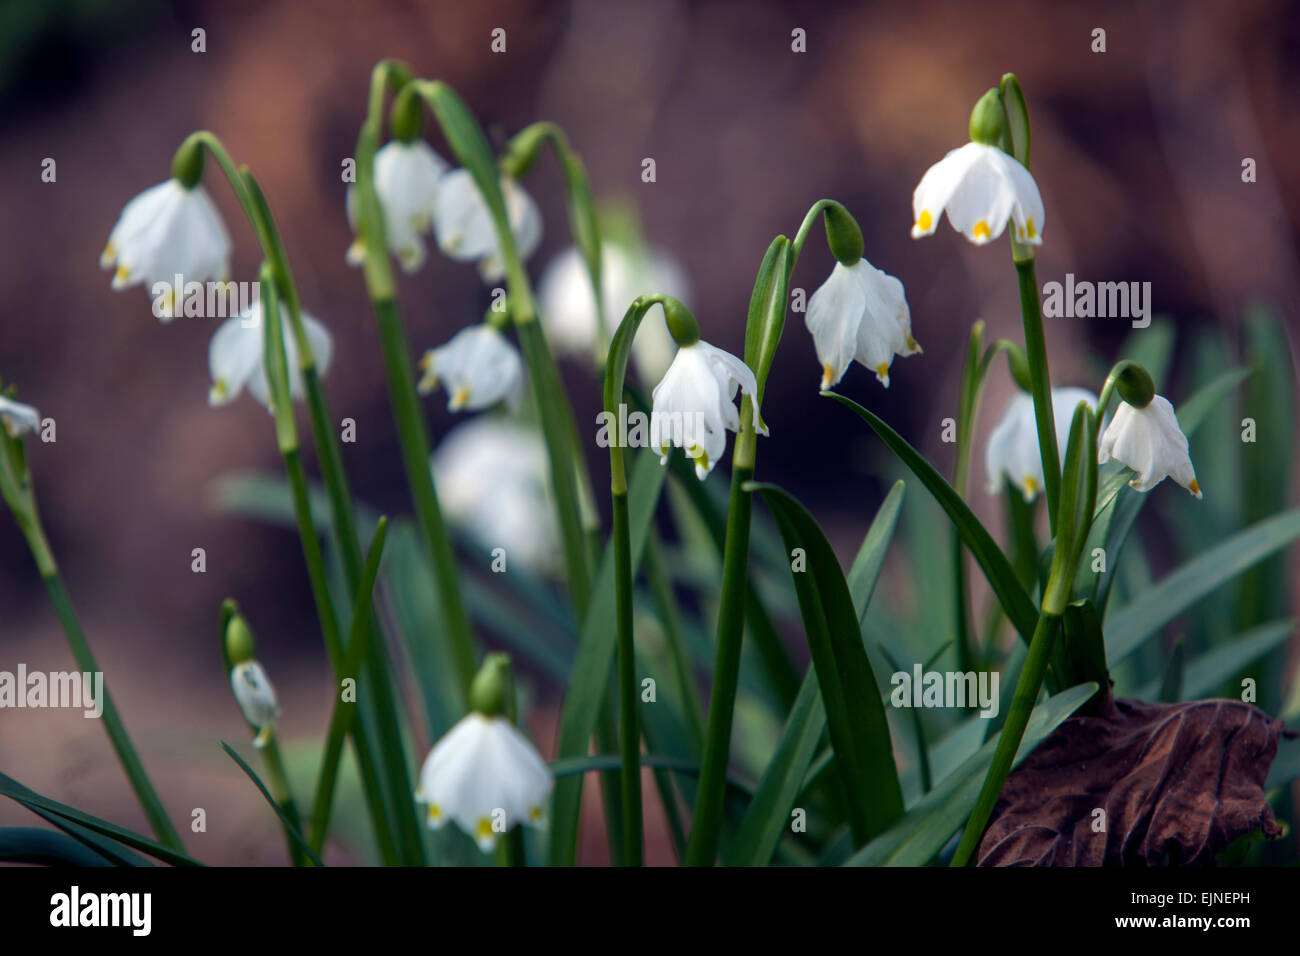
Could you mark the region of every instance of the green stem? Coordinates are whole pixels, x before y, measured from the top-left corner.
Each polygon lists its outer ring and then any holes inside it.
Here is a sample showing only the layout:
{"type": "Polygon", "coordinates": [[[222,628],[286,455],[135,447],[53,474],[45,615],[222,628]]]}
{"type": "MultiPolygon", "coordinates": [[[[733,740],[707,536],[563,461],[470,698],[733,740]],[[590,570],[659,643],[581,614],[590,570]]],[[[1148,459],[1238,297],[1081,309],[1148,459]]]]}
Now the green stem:
{"type": "Polygon", "coordinates": [[[1059,624],[1059,616],[1043,612],[1040,616],[1015,690],[1011,707],[1001,733],[990,768],[951,864],[955,867],[965,866],[970,860],[983,834],[1007,776],[1013,764],[1029,718],[1039,694],[1059,624]]]}
{"type": "Polygon", "coordinates": [[[1044,474],[1046,499],[1052,535],[1056,534],[1061,481],[1061,468],[1051,395],[1050,375],[1042,319],[1039,287],[1036,277],[1035,261],[1030,252],[1027,258],[1015,257],[1015,267],[1017,272],[1024,330],[1026,358],[1028,362],[1040,451],[1044,474]]]}
{"type": "Polygon", "coordinates": [[[633,610],[630,529],[626,483],[624,479],[624,488],[613,492],[613,528],[618,636],[617,657],[620,709],[621,792],[624,841],[624,863],[630,866],[642,866],[642,798],[640,782],[640,733],[638,725],[633,610]]]}
{"type": "MultiPolygon", "coordinates": [[[[268,775],[268,789],[292,826],[301,832],[300,816],[289,785],[278,742],[278,738],[272,733],[262,752],[268,775]]],[[[291,859],[294,866],[306,866],[308,859],[301,846],[286,828],[285,833],[291,859]]]]}

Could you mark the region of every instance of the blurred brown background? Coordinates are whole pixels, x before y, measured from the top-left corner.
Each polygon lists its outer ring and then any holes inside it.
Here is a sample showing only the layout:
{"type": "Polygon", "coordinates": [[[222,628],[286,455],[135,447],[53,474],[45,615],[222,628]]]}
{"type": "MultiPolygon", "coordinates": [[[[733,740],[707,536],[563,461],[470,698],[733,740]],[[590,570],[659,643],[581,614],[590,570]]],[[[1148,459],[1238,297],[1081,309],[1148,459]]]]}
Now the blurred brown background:
{"type": "MultiPolygon", "coordinates": [[[[344,449],[355,492],[381,509],[408,511],[374,328],[359,272],[349,269],[340,162],[353,153],[373,62],[392,55],[456,87],[498,143],[536,118],[558,121],[587,162],[597,195],[635,201],[649,239],[678,256],[695,284],[694,309],[711,341],[739,353],[751,281],[772,236],[793,233],[810,203],[826,195],[843,201],[861,221],[868,260],[904,281],[924,358],[898,361],[888,393],[856,366],[844,384],[946,467],[952,451],[939,442],[940,420],[956,412],[959,355],[973,319],[986,318],[992,336],[1021,337],[1014,276],[1004,244],[974,249],[945,226],[923,243],[909,239],[911,190],[928,165],[965,140],[970,105],[1007,70],[1020,75],[1033,117],[1033,167],[1048,209],[1038,278],[1151,281],[1157,315],[1233,329],[1248,305],[1265,302],[1297,322],[1295,222],[1300,221],[1299,21],[1280,0],[1191,4],[636,2],[630,0],[429,2],[9,2],[0,9],[0,289],[4,298],[0,375],[58,423],[58,442],[30,449],[45,521],[75,603],[134,739],[179,826],[194,806],[208,810],[208,834],[185,834],[193,853],[210,862],[279,862],[284,852],[270,816],[215,742],[245,739],[216,651],[217,604],[237,596],[261,635],[261,655],[286,701],[285,737],[315,735],[326,721],[327,678],[295,535],[213,511],[211,481],[232,468],[279,469],[270,420],[250,398],[218,411],[206,406],[209,319],[158,324],[141,289],[112,293],[96,259],[124,202],[168,174],[171,153],[188,131],[210,127],[258,175],[280,223],[307,307],[333,331],[337,356],[326,382],[335,416],[356,418],[360,441],[344,449]],[[488,51],[492,28],[507,30],[507,53],[488,51]],[[207,549],[207,574],[190,572],[193,547],[207,549]],[[1241,183],[1242,158],[1257,160],[1258,182],[1241,183]],[[657,183],[640,182],[642,158],[656,159],[657,183]],[[43,158],[57,160],[57,182],[40,181],[43,158]],[[807,31],[807,53],[791,52],[792,29],[807,31]],[[206,30],[206,53],[190,52],[193,28],[206,30]],[[1090,51],[1096,27],[1106,29],[1107,52],[1090,51]]],[[[850,548],[879,499],[878,450],[816,396],[817,362],[799,316],[793,316],[769,386],[761,472],[803,497],[850,548]]],[[[146,827],[98,724],[66,712],[0,712],[0,768],[38,790],[143,831],[146,827]]],[[[7,516],[0,519],[0,669],[66,670],[71,660],[21,537],[7,516]]],[[[488,298],[474,271],[437,256],[400,289],[412,349],[430,348],[481,315],[488,298]]],[[[1083,346],[1111,359],[1128,322],[1061,319],[1047,324],[1055,380],[1097,388],[1083,346]]],[[[532,274],[569,243],[559,176],[548,159],[527,183],[542,207],[548,233],[532,274]]],[[[235,238],[235,279],[253,279],[256,245],[237,205],[213,168],[206,180],[235,238]]],[[[816,234],[792,282],[812,293],[832,264],[816,234]]],[[[569,365],[579,422],[592,421],[600,399],[587,374],[569,365]]],[[[980,422],[984,433],[1011,390],[996,374],[980,422]]],[[[435,440],[453,423],[436,398],[427,405],[435,440]]],[[[33,822],[23,810],[2,802],[0,822],[33,822]]],[[[551,729],[534,727],[545,750],[551,729]]]]}

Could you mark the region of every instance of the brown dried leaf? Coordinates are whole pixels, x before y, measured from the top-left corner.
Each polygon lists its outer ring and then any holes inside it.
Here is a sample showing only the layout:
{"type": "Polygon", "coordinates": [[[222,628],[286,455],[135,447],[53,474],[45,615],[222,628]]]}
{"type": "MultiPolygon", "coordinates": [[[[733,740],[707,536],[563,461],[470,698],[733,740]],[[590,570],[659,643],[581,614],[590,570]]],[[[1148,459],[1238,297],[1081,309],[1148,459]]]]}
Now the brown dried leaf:
{"type": "Polygon", "coordinates": [[[980,866],[1213,865],[1216,854],[1238,838],[1258,828],[1270,839],[1282,833],[1263,795],[1263,786],[1284,725],[1251,705],[1225,699],[1167,704],[1106,698],[1098,716],[1075,716],[1063,723],[1008,778],[978,852],[980,866]],[[1093,832],[1097,808],[1105,810],[1105,830],[1093,832]]]}

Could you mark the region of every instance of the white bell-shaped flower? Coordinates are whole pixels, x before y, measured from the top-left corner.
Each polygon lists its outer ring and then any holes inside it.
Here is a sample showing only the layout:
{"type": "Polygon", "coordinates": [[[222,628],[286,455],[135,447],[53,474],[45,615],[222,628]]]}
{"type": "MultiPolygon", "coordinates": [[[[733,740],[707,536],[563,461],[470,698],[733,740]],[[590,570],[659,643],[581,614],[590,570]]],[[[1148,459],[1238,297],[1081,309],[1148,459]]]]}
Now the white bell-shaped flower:
{"type": "MultiPolygon", "coordinates": [[[[585,259],[577,247],[569,247],[548,264],[538,284],[538,299],[547,340],[556,353],[594,356],[602,362],[614,331],[630,304],[640,296],[661,293],[687,303],[691,297],[690,283],[682,267],[671,257],[654,249],[640,255],[608,239],[601,245],[602,297],[606,325],[604,337],[597,341],[599,324],[596,303],[585,259]]],[[[632,359],[642,380],[657,381],[666,371],[677,349],[660,310],[652,310],[642,321],[632,345],[632,359]]]]}
{"type": "Polygon", "coordinates": [[[560,541],[549,491],[549,460],[544,442],[536,430],[495,416],[479,416],[452,428],[432,452],[432,471],[442,511],[450,523],[465,530],[480,546],[491,552],[502,548],[511,568],[517,565],[532,571],[553,572],[559,569],[560,541]]]}
{"type": "MultiPolygon", "coordinates": [[[[468,169],[460,168],[447,173],[439,181],[433,219],[435,236],[441,250],[454,260],[476,262],[484,282],[496,282],[505,276],[505,268],[498,246],[496,232],[487,204],[468,169]]],[[[542,233],[541,215],[535,202],[519,184],[509,177],[502,177],[500,182],[510,228],[519,257],[525,260],[539,245],[542,233]]]]}
{"type": "Polygon", "coordinates": [[[35,407],[15,401],[0,394],[0,419],[9,435],[15,437],[26,432],[36,431],[40,424],[40,418],[39,413],[35,407]]]}
{"type": "MultiPolygon", "coordinates": [[[[439,182],[450,166],[421,138],[408,143],[393,139],[377,151],[374,158],[374,187],[383,215],[386,242],[390,251],[398,260],[405,272],[416,272],[427,258],[422,235],[431,232],[439,182]]],[[[353,187],[348,187],[346,208],[350,225],[356,230],[358,218],[358,198],[353,187]]],[[[346,258],[351,265],[362,265],[365,257],[364,242],[359,236],[349,249],[346,258]]]]}
{"type": "Polygon", "coordinates": [[[901,282],[861,258],[849,267],[837,261],[830,276],[813,294],[808,304],[805,323],[812,335],[822,371],[821,390],[830,389],[840,381],[852,361],[856,360],[873,371],[886,388],[889,384],[889,369],[894,355],[907,356],[922,351],[911,334],[910,312],[901,282]]]}
{"type": "Polygon", "coordinates": [[[483,852],[492,852],[501,836],[514,825],[544,826],[545,806],[553,786],[553,774],[529,740],[507,718],[471,712],[454,725],[430,751],[421,769],[416,800],[426,804],[428,825],[435,830],[452,821],[473,838],[483,852]]]}
{"type": "MultiPolygon", "coordinates": [[[[1045,486],[1033,399],[1029,393],[1018,390],[1005,409],[989,437],[985,457],[988,493],[993,494],[1001,493],[1004,479],[1021,491],[1026,501],[1033,501],[1045,486]]],[[[1063,456],[1067,444],[1075,408],[1081,400],[1094,410],[1099,398],[1085,388],[1061,387],[1051,389],[1053,411],[1058,447],[1063,456]]]]}
{"type": "Polygon", "coordinates": [[[1101,438],[1098,461],[1104,463],[1114,458],[1138,473],[1129,483],[1138,491],[1147,492],[1167,476],[1200,499],[1202,495],[1189,454],[1189,442],[1178,423],[1172,403],[1156,394],[1145,408],[1138,408],[1122,401],[1101,438]]]}
{"type": "MultiPolygon", "coordinates": [[[[259,299],[238,316],[226,320],[214,334],[209,347],[209,367],[212,383],[209,394],[209,404],[214,407],[232,402],[245,387],[258,402],[270,409],[271,404],[264,360],[263,306],[259,299]]],[[[304,312],[302,318],[318,374],[323,377],[328,370],[332,355],[332,337],[318,320],[304,312]]],[[[301,400],[304,393],[296,340],[281,309],[283,337],[291,400],[301,400]]]]}
{"type": "MultiPolygon", "coordinates": [[[[231,242],[221,217],[202,186],[187,188],[174,177],[141,193],[127,204],[112,231],[100,258],[101,268],[114,270],[112,288],[121,289],[145,282],[151,287],[160,281],[173,286],[178,275],[186,282],[224,281],[229,274],[231,242]]],[[[157,312],[165,322],[173,317],[176,304],[167,296],[157,312]]]]}
{"type": "MultiPolygon", "coordinates": [[[[737,389],[753,398],[756,392],[756,380],[753,372],[738,358],[699,339],[692,344],[680,347],[669,368],[652,393],[651,446],[659,451],[663,463],[667,462],[668,447],[680,447],[694,460],[697,477],[702,481],[712,471],[725,449],[726,430],[739,431],[739,413],[734,401],[737,389]]],[[[759,434],[769,434],[754,405],[753,422],[759,434]]]]}
{"type": "Polygon", "coordinates": [[[281,713],[274,689],[261,665],[255,659],[235,664],[230,670],[230,678],[233,694],[240,709],[247,722],[260,731],[253,743],[260,748],[268,741],[275,722],[281,713]]]}
{"type": "Polygon", "coordinates": [[[1026,244],[1041,244],[1045,213],[1041,196],[1032,175],[1020,162],[996,146],[973,142],[951,151],[925,173],[914,192],[912,238],[918,238],[933,233],[945,209],[951,225],[974,243],[981,245],[1000,237],[1009,219],[1013,222],[1016,240],[1026,244]]]}
{"type": "Polygon", "coordinates": [[[448,393],[448,407],[449,411],[478,410],[490,407],[504,400],[513,403],[519,394],[523,380],[523,366],[519,353],[502,332],[487,323],[464,328],[444,345],[426,352],[418,364],[423,375],[417,387],[422,394],[428,394],[441,383],[448,393]]]}

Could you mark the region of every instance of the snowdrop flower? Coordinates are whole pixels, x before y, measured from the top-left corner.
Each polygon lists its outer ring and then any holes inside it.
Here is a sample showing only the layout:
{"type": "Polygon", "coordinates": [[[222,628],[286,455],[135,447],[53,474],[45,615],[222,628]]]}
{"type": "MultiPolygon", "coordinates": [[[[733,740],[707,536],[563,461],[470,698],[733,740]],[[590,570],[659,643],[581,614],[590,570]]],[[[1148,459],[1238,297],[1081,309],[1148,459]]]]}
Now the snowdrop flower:
{"type": "MultiPolygon", "coordinates": [[[[690,282],[680,265],[668,255],[651,249],[642,256],[617,243],[607,240],[602,243],[602,300],[606,325],[604,337],[598,341],[598,313],[585,260],[577,246],[568,248],[549,263],[538,284],[538,296],[544,329],[549,343],[557,353],[594,355],[602,362],[614,331],[630,303],[638,297],[658,292],[686,302],[690,297],[690,282]]],[[[660,379],[671,362],[676,349],[662,315],[656,310],[644,317],[632,347],[632,357],[640,376],[649,382],[660,379]]]]}
{"type": "Polygon", "coordinates": [[[902,284],[899,280],[876,268],[862,257],[849,265],[837,261],[830,276],[813,294],[808,304],[805,323],[812,336],[823,372],[820,388],[827,391],[841,380],[851,362],[855,360],[872,370],[886,388],[889,384],[889,368],[895,355],[908,356],[922,351],[911,334],[910,313],[902,284]]]}
{"type": "MultiPolygon", "coordinates": [[[[235,399],[245,387],[258,402],[270,409],[271,403],[264,361],[263,307],[259,299],[238,316],[226,320],[214,334],[209,347],[209,367],[212,383],[209,395],[209,404],[214,407],[227,404],[235,399]]],[[[322,376],[328,371],[332,355],[332,338],[321,322],[303,312],[302,319],[318,372],[322,376]]],[[[298,400],[303,397],[304,387],[298,361],[297,344],[282,312],[281,319],[291,399],[298,400]]]]}
{"type": "Polygon", "coordinates": [[[1101,438],[1098,460],[1102,464],[1113,458],[1139,473],[1128,483],[1138,491],[1149,491],[1167,476],[1190,491],[1198,500],[1202,495],[1189,455],[1189,442],[1179,426],[1172,404],[1162,396],[1154,395],[1147,407],[1137,408],[1123,400],[1101,438]]]}
{"type": "Polygon", "coordinates": [[[24,404],[0,395],[0,418],[10,436],[16,437],[24,433],[36,430],[40,423],[40,417],[37,409],[32,406],[24,404]]]}
{"type": "MultiPolygon", "coordinates": [[[[651,446],[659,450],[662,463],[667,463],[668,446],[680,447],[694,460],[697,479],[704,480],[713,469],[725,449],[727,429],[738,432],[740,425],[738,409],[733,403],[738,388],[753,399],[757,388],[754,373],[738,358],[699,339],[692,343],[681,345],[669,368],[652,393],[651,446]]],[[[759,434],[769,434],[754,405],[753,422],[759,434]]]]}
{"type": "Polygon", "coordinates": [[[428,394],[442,382],[448,393],[448,409],[452,411],[485,409],[504,400],[514,403],[524,382],[522,362],[517,350],[499,329],[485,323],[463,329],[441,347],[427,351],[420,361],[419,367],[423,374],[417,388],[422,394],[428,394]]]}
{"type": "MultiPolygon", "coordinates": [[[[175,177],[140,193],[127,204],[112,231],[100,258],[101,268],[114,270],[112,288],[120,290],[142,283],[152,286],[159,282],[173,283],[178,274],[187,281],[204,282],[211,280],[225,281],[229,273],[231,241],[219,214],[202,186],[186,187],[175,177]]],[[[168,299],[161,304],[160,316],[165,322],[174,316],[175,303],[168,299]]]]}
{"type": "MultiPolygon", "coordinates": [[[[1008,404],[997,424],[991,433],[986,446],[987,487],[989,494],[997,494],[1002,490],[1004,478],[1021,491],[1026,501],[1033,501],[1045,485],[1033,400],[1029,393],[1019,390],[1008,404]]],[[[1080,401],[1086,402],[1091,409],[1096,409],[1098,397],[1086,389],[1071,387],[1052,388],[1052,403],[1058,446],[1063,453],[1068,441],[1074,411],[1080,401]]]]}
{"type": "Polygon", "coordinates": [[[441,507],[449,522],[466,530],[484,549],[503,548],[508,561],[516,562],[525,569],[550,572],[557,569],[560,541],[548,490],[549,461],[545,445],[536,430],[496,417],[478,417],[453,428],[433,451],[431,465],[441,507]]]}
{"type": "MultiPolygon", "coordinates": [[[[505,267],[499,252],[494,225],[486,203],[469,170],[461,168],[447,173],[439,180],[433,215],[434,232],[439,246],[446,255],[458,261],[478,262],[480,274],[485,282],[494,282],[504,277],[505,267]]],[[[508,220],[519,257],[524,260],[536,249],[541,240],[542,228],[540,213],[533,199],[512,179],[503,176],[501,184],[508,220]]]]}
{"type": "MultiPolygon", "coordinates": [[[[374,187],[383,215],[386,243],[407,273],[418,271],[425,260],[426,254],[422,234],[431,232],[439,182],[450,166],[421,138],[406,143],[394,138],[378,150],[374,158],[374,187]]],[[[348,250],[345,260],[352,265],[362,265],[365,257],[365,242],[359,236],[348,250]]],[[[348,188],[346,205],[349,223],[356,230],[358,222],[358,198],[353,187],[348,188]]]]}
{"type": "Polygon", "coordinates": [[[234,664],[230,672],[231,685],[237,703],[247,722],[260,731],[254,741],[254,745],[260,749],[269,741],[276,721],[281,713],[274,689],[260,664],[255,659],[234,664]]]}
{"type": "Polygon", "coordinates": [[[545,822],[544,808],[553,786],[553,774],[528,739],[504,715],[506,701],[511,694],[508,656],[499,654],[489,655],[470,687],[470,712],[448,731],[429,753],[421,769],[416,800],[426,804],[428,825],[435,830],[452,820],[472,837],[484,853],[494,849],[501,834],[514,825],[542,826],[545,822]]]}
{"type": "Polygon", "coordinates": [[[1010,219],[1014,224],[1016,240],[1026,244],[1041,245],[1045,214],[1042,199],[1033,177],[1021,163],[994,145],[972,142],[950,152],[925,173],[914,192],[912,238],[919,238],[934,233],[940,216],[946,211],[951,225],[978,246],[999,238],[1010,219]]]}

